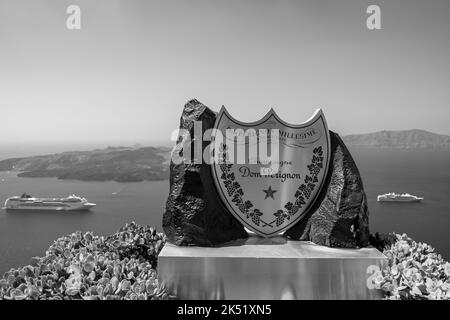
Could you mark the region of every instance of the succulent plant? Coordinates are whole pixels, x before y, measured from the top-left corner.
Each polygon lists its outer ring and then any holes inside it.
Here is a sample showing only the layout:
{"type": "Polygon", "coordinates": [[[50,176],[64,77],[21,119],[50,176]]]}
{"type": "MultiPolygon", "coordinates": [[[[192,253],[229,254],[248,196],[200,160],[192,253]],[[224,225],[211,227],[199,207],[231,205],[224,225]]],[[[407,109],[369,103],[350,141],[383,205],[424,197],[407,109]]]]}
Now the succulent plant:
{"type": "MultiPolygon", "coordinates": [[[[68,300],[73,299],[96,300],[153,300],[173,298],[159,282],[156,271],[157,257],[165,242],[165,235],[148,226],[140,226],[132,222],[127,224],[116,233],[107,237],[95,235],[91,232],[82,233],[78,232],[57,239],[49,248],[43,257],[33,257],[29,265],[6,272],[0,280],[0,300],[68,300]]],[[[450,263],[445,261],[427,244],[414,241],[406,235],[391,234],[388,238],[375,238],[378,247],[389,258],[385,268],[379,271],[375,278],[375,282],[383,291],[386,299],[450,299],[450,263]]]]}
{"type": "Polygon", "coordinates": [[[395,240],[390,242],[384,249],[383,252],[388,259],[388,263],[384,269],[380,270],[378,274],[375,278],[377,283],[383,291],[386,299],[395,300],[425,299],[438,300],[444,299],[450,301],[450,263],[444,261],[440,254],[435,253],[434,248],[427,244],[414,241],[405,234],[393,234],[395,240]]]}
{"type": "Polygon", "coordinates": [[[11,300],[62,300],[73,299],[96,300],[151,300],[172,298],[158,282],[156,271],[157,256],[165,243],[165,235],[148,226],[140,226],[132,222],[127,224],[116,233],[108,237],[98,236],[90,232],[83,233],[77,232],[57,239],[49,248],[43,257],[33,257],[29,265],[16,269],[8,270],[0,280],[0,299],[11,300]]]}

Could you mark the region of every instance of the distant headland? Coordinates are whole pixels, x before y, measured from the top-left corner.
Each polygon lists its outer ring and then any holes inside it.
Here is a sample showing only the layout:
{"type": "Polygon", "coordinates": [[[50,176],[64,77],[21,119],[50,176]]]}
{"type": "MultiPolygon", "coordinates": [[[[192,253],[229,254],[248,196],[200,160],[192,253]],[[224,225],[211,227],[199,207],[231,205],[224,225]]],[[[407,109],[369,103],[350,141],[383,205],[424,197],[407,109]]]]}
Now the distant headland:
{"type": "Polygon", "coordinates": [[[344,142],[349,146],[377,148],[413,149],[450,149],[450,135],[443,135],[417,129],[411,129],[413,130],[397,131],[382,131],[365,134],[355,134],[344,136],[343,137],[344,142]]]}
{"type": "Polygon", "coordinates": [[[90,151],[73,151],[46,155],[6,159],[0,161],[0,171],[17,171],[19,177],[56,177],[60,179],[70,179],[88,181],[106,181],[113,180],[119,182],[135,182],[149,180],[163,180],[168,179],[169,175],[170,149],[166,147],[148,147],[134,146],[132,147],[109,147],[105,149],[98,149],[90,151]]]}
{"type": "MultiPolygon", "coordinates": [[[[169,179],[170,147],[144,147],[140,145],[135,145],[130,147],[110,147],[103,149],[97,149],[89,151],[73,151],[44,155],[25,157],[19,157],[0,160],[0,171],[17,171],[19,177],[56,177],[60,179],[70,179],[88,181],[104,181],[131,182],[169,179]]],[[[356,147],[406,149],[450,149],[450,136],[438,134],[418,129],[401,131],[382,131],[365,134],[350,134],[342,137],[346,145],[350,147],[356,147]]]]}

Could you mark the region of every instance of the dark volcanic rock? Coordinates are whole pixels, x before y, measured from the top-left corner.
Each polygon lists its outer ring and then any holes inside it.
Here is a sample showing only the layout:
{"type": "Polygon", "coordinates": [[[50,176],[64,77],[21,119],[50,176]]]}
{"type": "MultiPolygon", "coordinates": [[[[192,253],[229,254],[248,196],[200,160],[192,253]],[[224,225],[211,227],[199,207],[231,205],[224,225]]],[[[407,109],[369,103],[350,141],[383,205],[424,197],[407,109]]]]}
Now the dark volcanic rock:
{"type": "MultiPolygon", "coordinates": [[[[204,163],[200,164],[187,164],[183,163],[177,164],[171,162],[170,169],[170,192],[163,217],[163,225],[168,241],[183,246],[193,245],[200,246],[215,246],[232,240],[248,237],[247,233],[242,226],[223,205],[216,190],[209,165],[204,163]]],[[[202,121],[202,132],[213,127],[216,116],[214,112],[197,100],[191,100],[185,106],[180,121],[180,129],[186,129],[194,138],[194,121],[202,121]]],[[[203,141],[203,149],[208,145],[208,141],[203,141]]]]}
{"type": "Polygon", "coordinates": [[[304,218],[291,228],[285,232],[285,235],[293,239],[311,241],[317,244],[333,247],[342,247],[353,248],[367,246],[369,243],[368,209],[366,196],[363,187],[362,180],[357,167],[350,153],[341,139],[338,134],[330,131],[331,145],[331,155],[330,164],[324,187],[318,197],[316,204],[308,214],[304,218]]]}
{"type": "MultiPolygon", "coordinates": [[[[330,131],[331,143],[331,153],[330,166],[323,189],[319,195],[315,205],[308,215],[284,234],[292,239],[312,241],[317,244],[335,247],[342,247],[355,248],[369,245],[368,209],[362,181],[356,165],[350,153],[341,139],[338,135],[330,131]]],[[[248,237],[242,226],[223,205],[216,190],[209,165],[205,164],[176,164],[172,162],[170,168],[170,191],[163,219],[163,227],[169,241],[179,245],[213,246],[237,239],[248,237]]],[[[186,104],[180,121],[180,128],[189,131],[193,138],[194,121],[202,121],[202,132],[213,127],[216,116],[214,112],[196,100],[192,100],[186,104]]],[[[203,150],[208,145],[207,140],[203,145],[203,150]]]]}

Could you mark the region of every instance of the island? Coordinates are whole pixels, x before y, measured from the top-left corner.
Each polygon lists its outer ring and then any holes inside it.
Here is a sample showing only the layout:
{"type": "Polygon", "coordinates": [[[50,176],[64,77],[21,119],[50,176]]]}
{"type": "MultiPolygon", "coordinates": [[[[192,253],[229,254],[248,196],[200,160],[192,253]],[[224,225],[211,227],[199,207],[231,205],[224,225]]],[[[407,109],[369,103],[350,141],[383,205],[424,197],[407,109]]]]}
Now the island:
{"type": "Polygon", "coordinates": [[[450,149],[450,135],[443,135],[419,129],[411,129],[413,130],[395,131],[387,131],[385,130],[377,132],[365,134],[355,134],[343,136],[343,140],[347,146],[361,147],[380,148],[412,149],[450,149]]]}
{"type": "Polygon", "coordinates": [[[105,149],[97,149],[89,151],[72,151],[54,154],[27,157],[6,159],[0,161],[0,171],[17,171],[19,177],[55,177],[59,179],[70,179],[88,181],[106,181],[113,180],[119,182],[134,182],[156,180],[164,180],[169,178],[170,148],[166,147],[148,147],[134,146],[132,147],[109,147],[105,149]]]}

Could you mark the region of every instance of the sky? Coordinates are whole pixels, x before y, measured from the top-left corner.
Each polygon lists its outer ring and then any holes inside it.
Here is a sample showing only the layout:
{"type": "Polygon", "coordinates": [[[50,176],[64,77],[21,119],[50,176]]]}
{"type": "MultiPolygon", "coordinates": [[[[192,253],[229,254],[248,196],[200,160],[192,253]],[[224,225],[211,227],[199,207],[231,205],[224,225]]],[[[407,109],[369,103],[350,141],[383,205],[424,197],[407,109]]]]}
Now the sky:
{"type": "Polygon", "coordinates": [[[235,118],[248,122],[259,120],[272,107],[285,120],[292,123],[302,123],[310,117],[316,108],[323,108],[329,128],[341,134],[366,133],[381,130],[401,130],[417,128],[450,135],[450,1],[425,0],[355,1],[319,0],[310,1],[220,0],[163,0],[159,1],[117,0],[0,0],[0,144],[99,142],[111,143],[140,143],[150,141],[168,141],[173,130],[177,129],[183,105],[190,99],[196,98],[217,112],[223,104],[235,118]],[[76,3],[81,9],[81,30],[69,30],[66,26],[66,7],[76,3]],[[381,30],[367,30],[367,6],[375,3],[381,7],[381,30]]]}

